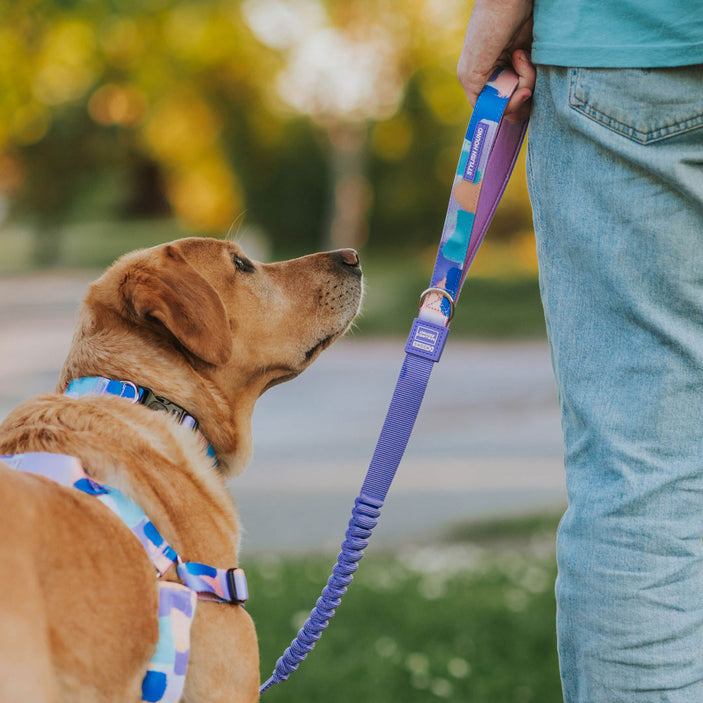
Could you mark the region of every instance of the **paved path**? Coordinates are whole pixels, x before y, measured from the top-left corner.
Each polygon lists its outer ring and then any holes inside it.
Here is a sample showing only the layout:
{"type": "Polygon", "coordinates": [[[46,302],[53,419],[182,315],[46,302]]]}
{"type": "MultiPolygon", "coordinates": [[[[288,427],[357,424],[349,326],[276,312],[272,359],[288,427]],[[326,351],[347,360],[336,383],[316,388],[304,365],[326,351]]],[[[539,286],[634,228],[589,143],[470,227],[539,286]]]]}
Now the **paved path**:
{"type": "MultiPolygon", "coordinates": [[[[390,493],[374,541],[387,542],[433,536],[454,520],[562,505],[565,494],[562,470],[559,422],[547,347],[543,342],[515,343],[469,342],[450,339],[441,363],[435,368],[411,442],[390,493]]],[[[244,475],[231,483],[246,530],[243,549],[305,550],[319,547],[333,550],[341,541],[354,498],[363,480],[403,357],[401,340],[347,339],[338,342],[298,379],[270,390],[258,403],[254,418],[254,459],[244,475]]],[[[44,275],[0,279],[0,419],[22,399],[54,387],[58,371],[70,343],[77,305],[91,275],[44,275]]]]}

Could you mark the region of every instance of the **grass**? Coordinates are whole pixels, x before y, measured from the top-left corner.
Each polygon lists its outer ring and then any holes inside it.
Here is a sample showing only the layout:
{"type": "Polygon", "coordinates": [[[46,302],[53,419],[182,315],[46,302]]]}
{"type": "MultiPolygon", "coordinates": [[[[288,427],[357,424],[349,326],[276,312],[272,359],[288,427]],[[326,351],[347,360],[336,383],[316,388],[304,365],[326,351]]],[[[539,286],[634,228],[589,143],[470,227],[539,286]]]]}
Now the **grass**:
{"type": "Polygon", "coordinates": [[[449,542],[472,542],[492,546],[509,542],[521,542],[527,539],[531,540],[539,537],[549,539],[550,535],[554,535],[559,519],[559,514],[549,512],[545,513],[522,515],[450,525],[444,532],[444,539],[449,542]]]}
{"type": "MultiPolygon", "coordinates": [[[[367,555],[337,614],[314,651],[290,680],[271,689],[263,698],[271,703],[318,701],[385,703],[448,700],[476,703],[558,703],[561,699],[556,652],[553,586],[555,571],[553,548],[556,517],[468,525],[463,535],[472,535],[472,542],[455,533],[451,541],[431,546],[409,547],[396,554],[367,555]]],[[[276,660],[302,624],[330,573],[331,559],[313,556],[296,558],[262,557],[246,561],[252,597],[248,606],[259,631],[263,680],[269,677],[276,660]]]]}

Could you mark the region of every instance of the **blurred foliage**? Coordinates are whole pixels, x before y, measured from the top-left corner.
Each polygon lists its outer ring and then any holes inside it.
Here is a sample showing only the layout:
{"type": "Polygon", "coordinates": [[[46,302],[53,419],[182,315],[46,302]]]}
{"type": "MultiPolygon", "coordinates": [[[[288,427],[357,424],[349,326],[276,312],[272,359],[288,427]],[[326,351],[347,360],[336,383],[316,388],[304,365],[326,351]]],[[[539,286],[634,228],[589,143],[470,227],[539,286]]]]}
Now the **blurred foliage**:
{"type": "MultiPolygon", "coordinates": [[[[457,0],[285,0],[0,0],[0,205],[4,204],[4,233],[19,226],[34,236],[33,262],[45,265],[61,262],[66,224],[174,218],[183,232],[222,235],[232,228],[258,232],[276,255],[297,254],[330,245],[422,252],[438,239],[464,128],[471,112],[454,74],[470,6],[457,0]]],[[[499,269],[508,255],[534,275],[534,255],[530,250],[531,220],[523,169],[519,166],[490,235],[507,247],[497,258],[499,269]]]]}
{"type": "Polygon", "coordinates": [[[485,547],[504,548],[508,544],[515,546],[524,544],[536,538],[554,538],[564,509],[557,510],[551,509],[543,512],[535,513],[508,515],[500,517],[470,521],[465,521],[447,526],[444,532],[444,541],[451,543],[471,542],[485,547]]]}
{"type": "MultiPolygon", "coordinates": [[[[523,269],[512,265],[508,256],[499,273],[494,269],[491,259],[500,257],[513,247],[485,242],[479,253],[462,293],[451,327],[452,336],[465,335],[497,338],[524,337],[545,337],[545,325],[537,279],[525,275],[523,269]]],[[[382,335],[406,335],[413,319],[417,314],[418,294],[427,287],[428,272],[432,264],[428,257],[392,257],[371,252],[362,259],[365,278],[365,292],[362,313],[354,324],[360,333],[382,335]]]]}

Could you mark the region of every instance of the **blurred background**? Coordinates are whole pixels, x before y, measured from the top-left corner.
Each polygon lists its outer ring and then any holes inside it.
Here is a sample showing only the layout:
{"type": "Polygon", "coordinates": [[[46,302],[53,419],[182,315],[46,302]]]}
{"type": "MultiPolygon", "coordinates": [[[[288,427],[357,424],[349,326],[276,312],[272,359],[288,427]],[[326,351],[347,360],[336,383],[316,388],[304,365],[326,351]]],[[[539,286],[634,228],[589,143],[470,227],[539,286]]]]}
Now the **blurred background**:
{"type": "MultiPolygon", "coordinates": [[[[401,346],[429,278],[470,109],[456,78],[456,65],[472,3],[464,0],[0,0],[0,419],[24,398],[52,388],[70,340],[77,305],[89,281],[123,252],[185,236],[234,236],[254,259],[275,260],[331,248],[356,247],[367,277],[364,310],[353,333],[330,350],[303,377],[263,397],[254,416],[255,461],[231,486],[244,521],[243,558],[253,583],[251,608],[261,633],[264,676],[320,592],[370,457],[402,359],[401,346]]],[[[499,702],[559,701],[553,629],[553,531],[565,498],[558,417],[538,288],[535,248],[523,153],[464,291],[443,361],[434,373],[419,423],[364,565],[335,624],[301,673],[268,695],[270,700],[417,701],[435,698],[499,702]]]]}
{"type": "MultiPolygon", "coordinates": [[[[283,258],[316,250],[352,246],[362,251],[370,273],[377,266],[413,284],[416,276],[423,282],[433,260],[469,108],[454,72],[470,5],[456,0],[410,0],[401,4],[378,0],[264,0],[130,1],[18,0],[4,3],[0,40],[0,271],[9,272],[51,267],[102,267],[127,250],[187,234],[220,236],[235,233],[261,258],[283,258]]],[[[523,160],[519,165],[475,269],[476,280],[501,282],[502,292],[513,291],[523,313],[511,321],[482,320],[477,332],[542,334],[541,314],[524,303],[535,303],[536,262],[523,160]]],[[[387,329],[387,320],[380,320],[373,288],[361,329],[387,329]]]]}

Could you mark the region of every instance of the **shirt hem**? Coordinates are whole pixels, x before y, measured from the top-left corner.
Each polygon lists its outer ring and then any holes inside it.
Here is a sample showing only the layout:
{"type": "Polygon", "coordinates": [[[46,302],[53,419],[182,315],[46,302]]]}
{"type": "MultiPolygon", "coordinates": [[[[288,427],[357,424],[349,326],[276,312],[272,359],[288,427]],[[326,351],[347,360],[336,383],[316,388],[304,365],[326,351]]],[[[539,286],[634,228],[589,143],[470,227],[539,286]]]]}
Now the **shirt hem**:
{"type": "Polygon", "coordinates": [[[650,68],[683,66],[703,64],[703,42],[688,45],[636,46],[615,47],[611,46],[574,46],[554,44],[534,43],[532,49],[532,61],[536,64],[572,67],[597,68],[650,68]]]}

